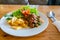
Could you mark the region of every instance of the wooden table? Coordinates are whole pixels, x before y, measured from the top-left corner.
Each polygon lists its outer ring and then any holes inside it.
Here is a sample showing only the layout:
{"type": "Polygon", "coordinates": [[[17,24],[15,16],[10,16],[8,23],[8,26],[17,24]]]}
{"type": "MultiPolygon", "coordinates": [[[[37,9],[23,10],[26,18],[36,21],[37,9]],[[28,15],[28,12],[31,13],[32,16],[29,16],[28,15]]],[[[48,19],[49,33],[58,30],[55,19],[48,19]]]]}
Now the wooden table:
{"type": "MultiPolygon", "coordinates": [[[[47,29],[43,32],[35,36],[23,38],[24,37],[16,37],[9,35],[5,33],[0,29],[0,40],[60,40],[60,34],[55,26],[53,25],[51,20],[49,18],[49,24],[47,29]]],[[[56,16],[57,19],[60,20],[60,6],[46,6],[40,5],[38,8],[38,10],[45,14],[45,15],[51,10],[55,12],[56,16]]],[[[19,9],[21,5],[0,5],[0,18],[7,13],[14,10],[19,9]]]]}

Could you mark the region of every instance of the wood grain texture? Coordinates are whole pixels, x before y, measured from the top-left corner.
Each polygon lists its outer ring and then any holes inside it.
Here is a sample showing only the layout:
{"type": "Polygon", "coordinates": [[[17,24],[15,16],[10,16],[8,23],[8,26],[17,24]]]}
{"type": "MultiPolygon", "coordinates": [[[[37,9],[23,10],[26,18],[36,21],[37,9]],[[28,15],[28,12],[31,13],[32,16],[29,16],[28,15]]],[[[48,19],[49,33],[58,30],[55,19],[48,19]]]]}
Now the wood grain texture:
{"type": "MultiPolygon", "coordinates": [[[[53,25],[51,20],[48,18],[49,20],[49,24],[46,30],[39,34],[31,37],[25,37],[27,38],[20,37],[16,37],[9,35],[5,33],[0,29],[0,40],[60,40],[60,32],[58,32],[57,28],[53,25]]],[[[57,19],[60,20],[60,6],[46,6],[40,5],[38,8],[38,10],[46,15],[47,15],[47,13],[51,10],[55,12],[56,16],[57,19]]],[[[9,12],[17,9],[21,7],[19,6],[23,6],[21,5],[0,5],[0,18],[4,16],[2,15],[4,15],[9,12]]]]}

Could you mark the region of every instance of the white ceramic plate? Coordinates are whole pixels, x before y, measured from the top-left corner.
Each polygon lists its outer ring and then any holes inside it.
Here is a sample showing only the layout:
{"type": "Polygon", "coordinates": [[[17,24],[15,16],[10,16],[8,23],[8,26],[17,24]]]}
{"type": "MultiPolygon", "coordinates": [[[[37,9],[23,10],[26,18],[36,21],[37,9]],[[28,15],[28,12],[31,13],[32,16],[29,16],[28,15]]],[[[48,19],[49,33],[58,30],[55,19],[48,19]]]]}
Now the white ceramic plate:
{"type": "MultiPolygon", "coordinates": [[[[38,27],[37,28],[27,29],[25,29],[15,30],[9,27],[11,26],[7,24],[6,19],[5,17],[2,17],[0,21],[0,28],[5,32],[8,34],[15,36],[24,37],[32,36],[40,33],[46,29],[48,25],[48,19],[44,14],[40,13],[39,12],[40,17],[44,20],[44,23],[38,27]]],[[[13,13],[11,12],[7,14],[13,13]]]]}

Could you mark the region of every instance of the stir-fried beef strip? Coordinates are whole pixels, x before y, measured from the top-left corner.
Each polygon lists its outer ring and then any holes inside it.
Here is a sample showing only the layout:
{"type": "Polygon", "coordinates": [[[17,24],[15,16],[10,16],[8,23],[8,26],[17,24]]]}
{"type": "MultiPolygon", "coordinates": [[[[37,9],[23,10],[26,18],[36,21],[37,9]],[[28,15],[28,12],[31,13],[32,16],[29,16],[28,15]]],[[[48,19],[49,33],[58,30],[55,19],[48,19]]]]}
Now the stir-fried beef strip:
{"type": "Polygon", "coordinates": [[[28,26],[31,28],[38,27],[39,24],[37,23],[40,22],[40,16],[36,16],[35,14],[31,14],[27,16],[25,16],[25,20],[29,21],[28,22],[28,26]]]}

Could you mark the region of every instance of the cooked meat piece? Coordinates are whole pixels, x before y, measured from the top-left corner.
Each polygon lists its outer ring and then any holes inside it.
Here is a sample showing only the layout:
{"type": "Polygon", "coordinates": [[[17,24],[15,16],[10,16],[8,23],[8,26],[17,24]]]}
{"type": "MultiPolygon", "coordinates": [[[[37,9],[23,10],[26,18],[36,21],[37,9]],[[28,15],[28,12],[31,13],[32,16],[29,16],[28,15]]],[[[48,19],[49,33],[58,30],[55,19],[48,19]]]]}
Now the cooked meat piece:
{"type": "Polygon", "coordinates": [[[31,28],[38,27],[38,24],[36,23],[40,22],[40,16],[36,16],[35,14],[29,14],[31,15],[25,16],[25,20],[29,21],[28,22],[29,27],[31,28]]]}
{"type": "Polygon", "coordinates": [[[36,16],[39,18],[40,18],[40,16],[36,16]]]}
{"type": "Polygon", "coordinates": [[[29,26],[32,28],[34,28],[34,24],[36,17],[32,14],[31,15],[30,14],[28,18],[29,26]]]}
{"type": "Polygon", "coordinates": [[[37,21],[40,22],[40,16],[37,16],[37,21]]]}
{"type": "Polygon", "coordinates": [[[29,26],[30,28],[34,28],[34,24],[30,23],[29,26]]]}
{"type": "Polygon", "coordinates": [[[38,27],[38,26],[37,22],[34,26],[37,27],[38,27]]]}

